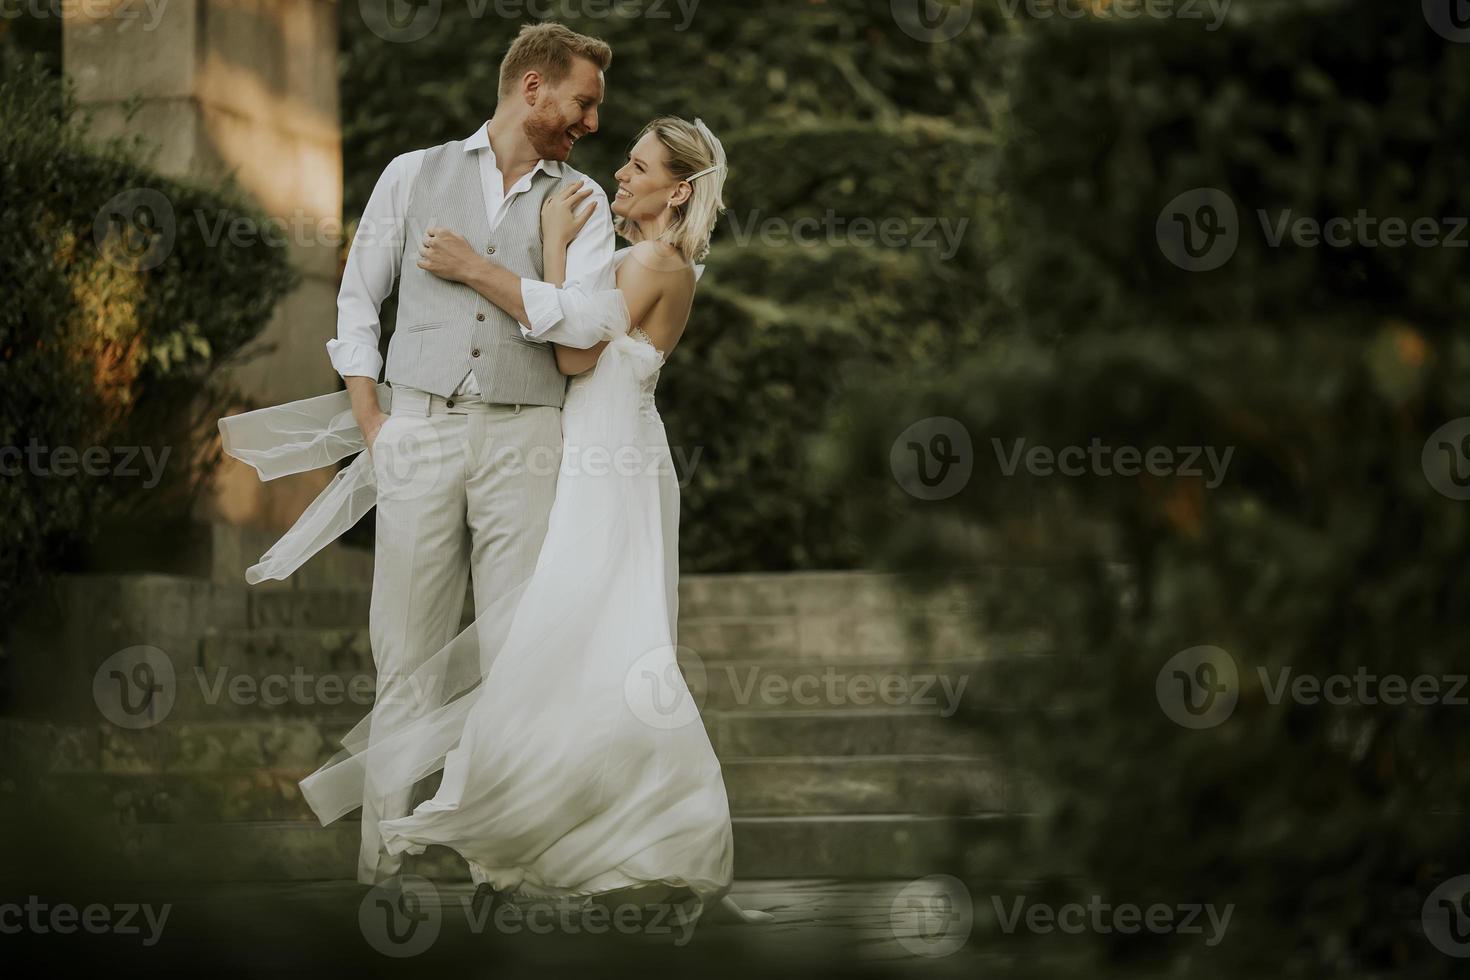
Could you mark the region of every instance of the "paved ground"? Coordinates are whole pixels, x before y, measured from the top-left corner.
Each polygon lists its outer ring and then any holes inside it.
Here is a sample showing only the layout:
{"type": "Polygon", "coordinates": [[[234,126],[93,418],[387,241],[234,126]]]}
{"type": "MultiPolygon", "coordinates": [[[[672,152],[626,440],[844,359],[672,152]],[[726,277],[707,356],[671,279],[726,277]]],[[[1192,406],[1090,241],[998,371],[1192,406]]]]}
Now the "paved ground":
{"type": "Polygon", "coordinates": [[[418,879],[399,896],[347,882],[177,887],[134,902],[169,908],[161,928],[151,928],[146,913],[136,914],[137,934],[17,936],[23,946],[28,940],[55,965],[83,959],[107,966],[112,975],[187,973],[217,976],[342,975],[420,977],[451,969],[456,976],[657,976],[674,972],[700,976],[994,976],[1003,963],[964,943],[970,929],[969,912],[955,907],[943,879],[909,882],[807,880],[742,882],[733,893],[741,906],[769,911],[776,919],[758,926],[712,920],[692,923],[672,907],[654,905],[651,912],[630,906],[576,911],[570,903],[522,902],[478,919],[469,908],[469,885],[435,885],[418,879]]]}

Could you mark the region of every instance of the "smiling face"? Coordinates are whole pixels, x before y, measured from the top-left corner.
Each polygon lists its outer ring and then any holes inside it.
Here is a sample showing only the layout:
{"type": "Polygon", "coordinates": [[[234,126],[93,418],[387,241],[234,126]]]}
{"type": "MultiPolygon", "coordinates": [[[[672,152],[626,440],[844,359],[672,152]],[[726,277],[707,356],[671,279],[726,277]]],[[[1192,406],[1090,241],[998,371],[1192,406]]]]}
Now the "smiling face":
{"type": "Polygon", "coordinates": [[[669,168],[669,154],[667,149],[654,133],[648,132],[642,137],[630,152],[628,163],[615,174],[619,189],[610,205],[615,215],[641,224],[655,220],[667,209],[671,200],[677,205],[687,199],[689,188],[684,182],[675,179],[669,168]]]}
{"type": "Polygon", "coordinates": [[[591,61],[579,58],[574,60],[569,75],[557,85],[537,84],[534,104],[524,126],[525,133],[536,153],[544,160],[567,161],[576,142],[586,135],[598,130],[598,108],[604,96],[604,73],[591,61]]]}

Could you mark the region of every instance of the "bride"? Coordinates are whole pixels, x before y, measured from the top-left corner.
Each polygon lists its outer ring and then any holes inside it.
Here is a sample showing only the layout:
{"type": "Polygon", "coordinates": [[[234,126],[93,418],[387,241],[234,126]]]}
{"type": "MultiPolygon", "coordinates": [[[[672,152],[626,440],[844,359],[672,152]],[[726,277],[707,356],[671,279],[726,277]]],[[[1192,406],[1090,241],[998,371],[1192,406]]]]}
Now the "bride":
{"type": "MultiPolygon", "coordinates": [[[[375,793],[401,792],[442,767],[439,790],[408,815],[378,823],[388,853],[421,853],[430,845],[447,845],[466,859],[476,886],[476,906],[507,893],[553,898],[617,897],[642,902],[674,895],[757,922],[770,916],[740,909],[728,897],[733,875],[732,827],[720,767],[677,664],[678,483],[653,393],[660,373],[681,340],[722,198],[726,167],[722,145],[704,125],[666,116],[649,123],[616,176],[615,227],[632,245],[616,253],[616,291],[570,299],[594,305],[607,339],[591,349],[556,348],[558,368],[571,377],[563,412],[563,456],[546,537],[531,577],[478,615],[470,627],[408,678],[380,679],[378,704],[344,741],[344,750],[301,783],[304,796],[325,824],[360,805],[365,781],[375,793]]],[[[542,216],[545,279],[559,285],[565,274],[567,248],[592,212],[579,212],[590,190],[575,185],[548,200],[542,216]]],[[[444,229],[432,229],[424,243],[420,266],[440,277],[473,284],[469,263],[487,263],[444,229]]],[[[391,462],[380,466],[378,493],[394,492],[391,462]]],[[[507,454],[496,465],[536,465],[507,454]]]]}

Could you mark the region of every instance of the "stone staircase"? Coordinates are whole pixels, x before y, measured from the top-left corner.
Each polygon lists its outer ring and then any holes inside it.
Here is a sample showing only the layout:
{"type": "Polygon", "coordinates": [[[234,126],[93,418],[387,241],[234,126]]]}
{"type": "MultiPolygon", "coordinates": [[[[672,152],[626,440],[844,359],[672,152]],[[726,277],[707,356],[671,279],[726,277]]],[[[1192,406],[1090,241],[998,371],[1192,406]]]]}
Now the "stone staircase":
{"type": "MultiPolygon", "coordinates": [[[[73,576],[60,581],[54,601],[12,639],[12,704],[0,727],[0,805],[39,812],[86,813],[100,822],[131,875],[163,880],[341,879],[353,876],[359,826],[355,814],[323,829],[300,798],[295,783],[333,753],[342,735],[368,710],[373,669],[366,629],[370,559],[336,557],[335,563],[283,585],[253,588],[201,577],[146,575],[73,576]],[[127,730],[104,718],[92,689],[99,665],[117,650],[142,644],[163,650],[174,668],[172,707],[148,727],[127,730]]],[[[942,870],[960,847],[960,836],[1024,811],[1023,795],[1011,767],[953,715],[963,693],[964,711],[1002,710],[986,675],[1005,658],[1035,653],[1026,642],[977,638],[961,590],[914,599],[889,578],[865,573],[690,576],[681,584],[680,663],[701,701],[702,718],[722,765],[734,820],[738,877],[911,877],[942,870]]],[[[435,847],[409,869],[445,879],[463,877],[462,861],[435,847]]]]}

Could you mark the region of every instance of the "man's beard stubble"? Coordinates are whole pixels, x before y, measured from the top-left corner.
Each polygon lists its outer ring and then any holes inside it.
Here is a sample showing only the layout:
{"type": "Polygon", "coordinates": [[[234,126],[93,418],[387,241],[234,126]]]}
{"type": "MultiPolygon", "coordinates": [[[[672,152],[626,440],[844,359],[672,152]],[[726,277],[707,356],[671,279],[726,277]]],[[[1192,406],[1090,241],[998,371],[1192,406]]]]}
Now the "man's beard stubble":
{"type": "Polygon", "coordinates": [[[560,120],[554,113],[537,110],[524,122],[524,131],[533,148],[540,158],[561,161],[565,161],[570,155],[563,142],[568,127],[561,124],[560,120]]]}

